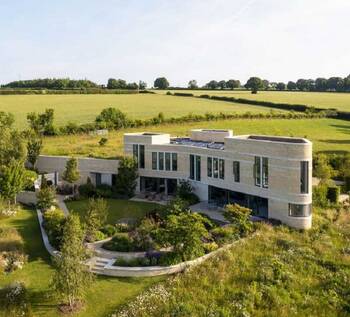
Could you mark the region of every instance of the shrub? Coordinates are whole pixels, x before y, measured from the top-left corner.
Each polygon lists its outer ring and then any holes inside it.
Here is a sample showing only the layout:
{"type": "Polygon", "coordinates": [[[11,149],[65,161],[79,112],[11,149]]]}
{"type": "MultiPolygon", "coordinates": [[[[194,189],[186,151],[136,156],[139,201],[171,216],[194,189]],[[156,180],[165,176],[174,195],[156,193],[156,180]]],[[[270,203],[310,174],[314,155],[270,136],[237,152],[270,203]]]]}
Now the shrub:
{"type": "Polygon", "coordinates": [[[54,209],[56,210],[52,210],[46,211],[43,215],[43,225],[50,241],[51,245],[57,249],[61,248],[60,247],[63,236],[63,230],[65,223],[66,219],[64,214],[63,211],[62,211],[58,209],[54,209]]]}
{"type": "Polygon", "coordinates": [[[237,204],[230,204],[225,206],[224,216],[232,225],[232,226],[236,228],[241,236],[245,236],[247,234],[252,231],[253,226],[251,220],[250,222],[251,209],[243,207],[237,204]]]}
{"type": "Polygon", "coordinates": [[[127,252],[129,252],[136,251],[132,240],[127,233],[117,233],[111,240],[103,244],[103,248],[110,251],[127,252]]]}
{"type": "Polygon", "coordinates": [[[99,128],[118,129],[124,128],[128,126],[128,120],[126,114],[125,114],[118,109],[110,107],[102,110],[100,114],[96,117],[95,121],[97,125],[99,128]]]}
{"type": "Polygon", "coordinates": [[[103,146],[107,144],[108,140],[107,138],[103,137],[98,141],[100,142],[98,142],[100,146],[103,146]]]}
{"type": "Polygon", "coordinates": [[[5,287],[0,289],[0,306],[4,311],[7,316],[32,316],[31,311],[30,301],[28,299],[27,291],[25,285],[21,282],[15,282],[5,287]]]}
{"type": "Polygon", "coordinates": [[[230,225],[227,226],[214,228],[211,232],[211,234],[214,240],[220,245],[230,243],[238,239],[239,238],[239,234],[238,229],[230,225]]]}
{"type": "Polygon", "coordinates": [[[113,194],[112,187],[106,184],[102,184],[97,186],[96,187],[96,191],[95,189],[96,195],[96,196],[104,198],[111,198],[113,194]]]}
{"type": "Polygon", "coordinates": [[[327,191],[327,185],[325,184],[319,184],[319,185],[314,187],[312,195],[313,203],[316,206],[322,207],[326,207],[328,206],[327,191]]]}
{"type": "Polygon", "coordinates": [[[327,189],[327,199],[331,202],[329,203],[337,204],[339,201],[340,192],[340,188],[337,186],[329,186],[327,189]]]}
{"type": "Polygon", "coordinates": [[[110,237],[114,236],[118,231],[116,227],[117,226],[115,226],[108,224],[106,225],[100,229],[101,232],[105,234],[105,236],[110,237]]]}
{"type": "Polygon", "coordinates": [[[56,193],[54,188],[49,186],[46,186],[40,190],[37,194],[37,207],[44,212],[52,207],[56,205],[56,193]]]}
{"type": "Polygon", "coordinates": [[[203,245],[204,251],[206,254],[210,253],[218,249],[218,244],[214,242],[207,242],[209,243],[204,243],[203,245]]]}
{"type": "Polygon", "coordinates": [[[79,194],[84,197],[90,198],[96,195],[96,189],[94,185],[92,183],[90,177],[88,177],[87,180],[86,184],[83,184],[78,187],[79,194]]]}
{"type": "Polygon", "coordinates": [[[185,180],[182,180],[177,188],[177,196],[182,199],[187,201],[189,206],[197,203],[199,202],[199,198],[193,193],[193,189],[190,182],[185,180]]]}
{"type": "Polygon", "coordinates": [[[162,255],[159,260],[159,265],[164,266],[168,266],[177,264],[183,262],[183,259],[181,255],[175,252],[167,252],[162,255]]]}
{"type": "Polygon", "coordinates": [[[107,203],[104,199],[98,198],[100,199],[90,199],[88,203],[88,207],[84,219],[86,235],[86,240],[90,242],[97,240],[101,240],[101,235],[104,239],[104,234],[98,230],[106,223],[108,212],[108,207],[107,203]]]}
{"type": "Polygon", "coordinates": [[[133,242],[138,249],[146,250],[146,251],[155,249],[156,245],[154,237],[155,235],[155,231],[157,230],[158,226],[156,222],[152,219],[148,218],[144,218],[141,222],[139,226],[132,232],[131,236],[133,240],[133,242]]]}
{"type": "Polygon", "coordinates": [[[117,194],[123,197],[130,198],[134,196],[135,191],[137,182],[138,172],[138,168],[137,163],[135,159],[130,157],[124,157],[119,161],[118,173],[116,179],[116,184],[115,189],[117,194]]]}
{"type": "Polygon", "coordinates": [[[106,239],[106,235],[101,231],[96,231],[94,235],[94,241],[98,241],[106,239]]]}

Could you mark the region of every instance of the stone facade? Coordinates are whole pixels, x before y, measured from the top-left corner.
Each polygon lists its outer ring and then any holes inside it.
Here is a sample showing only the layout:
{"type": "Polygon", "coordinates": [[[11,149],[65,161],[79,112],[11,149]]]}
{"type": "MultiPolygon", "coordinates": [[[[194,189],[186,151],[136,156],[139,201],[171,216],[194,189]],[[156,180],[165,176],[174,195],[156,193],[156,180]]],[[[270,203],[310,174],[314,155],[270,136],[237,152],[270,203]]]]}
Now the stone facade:
{"type": "MultiPolygon", "coordinates": [[[[200,130],[196,129],[190,138],[170,138],[169,134],[143,133],[130,133],[124,135],[124,148],[127,155],[134,155],[133,145],[144,145],[144,168],[139,168],[139,177],[150,178],[158,178],[182,180],[190,180],[195,192],[203,202],[209,199],[209,191],[213,188],[227,190],[228,196],[232,192],[263,199],[267,206],[267,217],[279,220],[287,225],[298,228],[306,229],[311,227],[312,216],[309,212],[305,214],[295,213],[295,209],[311,208],[312,198],[312,143],[306,139],[298,138],[247,135],[241,136],[232,136],[232,130],[200,130]],[[167,170],[152,167],[152,152],[177,153],[177,171],[167,170]],[[264,175],[268,175],[268,187],[256,186],[256,158],[266,159],[268,170],[264,175]],[[224,161],[224,174],[222,178],[208,177],[208,157],[224,161]],[[190,179],[190,155],[200,156],[200,180],[190,179]],[[307,171],[303,180],[306,184],[301,191],[301,163],[306,161],[307,171]],[[233,162],[239,162],[239,170],[240,178],[238,182],[234,180],[233,169],[233,162]]],[[[259,173],[264,173],[261,168],[259,173]]]]}

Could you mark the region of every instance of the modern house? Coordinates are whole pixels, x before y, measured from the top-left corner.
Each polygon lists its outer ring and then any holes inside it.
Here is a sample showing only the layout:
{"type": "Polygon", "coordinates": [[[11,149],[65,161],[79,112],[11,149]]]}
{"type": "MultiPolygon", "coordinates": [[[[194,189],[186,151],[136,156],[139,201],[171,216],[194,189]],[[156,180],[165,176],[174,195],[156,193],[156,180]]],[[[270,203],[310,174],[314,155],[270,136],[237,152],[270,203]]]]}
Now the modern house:
{"type": "Polygon", "coordinates": [[[139,174],[138,192],[153,192],[171,194],[175,192],[177,183],[181,180],[189,180],[201,201],[207,201],[221,206],[230,203],[236,203],[251,208],[254,215],[265,218],[276,219],[295,228],[306,229],[311,227],[312,217],[312,143],[306,139],[300,138],[253,135],[247,135],[233,136],[232,130],[215,130],[197,129],[191,131],[190,137],[181,137],[171,138],[169,134],[143,132],[139,133],[128,133],[124,135],[124,141],[125,153],[133,156],[138,160],[139,174]]]}

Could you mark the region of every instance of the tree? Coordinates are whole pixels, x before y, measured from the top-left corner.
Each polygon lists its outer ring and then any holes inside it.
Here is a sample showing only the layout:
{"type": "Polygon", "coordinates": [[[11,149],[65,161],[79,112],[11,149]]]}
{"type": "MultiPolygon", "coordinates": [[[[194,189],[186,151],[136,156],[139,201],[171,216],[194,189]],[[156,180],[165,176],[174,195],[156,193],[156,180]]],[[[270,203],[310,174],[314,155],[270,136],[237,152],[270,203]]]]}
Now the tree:
{"type": "Polygon", "coordinates": [[[198,87],[197,81],[195,80],[190,80],[188,83],[188,88],[191,89],[197,89],[198,87]]]}
{"type": "Polygon", "coordinates": [[[96,240],[97,233],[106,222],[108,214],[108,206],[106,200],[101,198],[96,199],[90,199],[88,205],[87,212],[84,218],[86,235],[86,241],[92,242],[96,240]]]}
{"type": "Polygon", "coordinates": [[[37,207],[43,212],[49,210],[52,206],[56,206],[56,192],[54,188],[50,186],[43,186],[37,194],[37,207]]]}
{"type": "Polygon", "coordinates": [[[350,91],[350,75],[349,75],[345,78],[344,79],[344,90],[346,91],[350,91]]]}
{"type": "Polygon", "coordinates": [[[207,238],[209,234],[205,226],[207,220],[202,216],[197,213],[180,213],[178,214],[171,214],[167,217],[163,228],[160,228],[157,234],[157,241],[165,246],[172,246],[174,251],[177,255],[181,256],[182,260],[187,261],[204,254],[202,239],[207,238]]]}
{"type": "Polygon", "coordinates": [[[277,82],[276,89],[280,91],[285,90],[286,86],[283,82],[279,82],[278,84],[277,82]]]}
{"type": "Polygon", "coordinates": [[[135,159],[131,157],[124,157],[119,161],[118,173],[116,179],[116,183],[115,187],[116,193],[124,197],[130,198],[134,196],[135,191],[137,182],[138,174],[138,165],[135,159]]]}
{"type": "Polygon", "coordinates": [[[95,121],[97,124],[99,128],[117,129],[121,129],[122,128],[127,127],[128,123],[127,115],[118,109],[110,107],[107,108],[103,109],[100,114],[96,117],[95,121]]]}
{"type": "Polygon", "coordinates": [[[31,164],[33,169],[35,169],[35,165],[40,154],[42,149],[42,138],[38,135],[35,133],[29,133],[28,135],[27,148],[27,159],[30,164],[31,164]]]}
{"type": "Polygon", "coordinates": [[[164,77],[161,77],[157,78],[154,82],[154,87],[160,89],[167,89],[169,87],[169,83],[167,79],[164,77]]]}
{"type": "Polygon", "coordinates": [[[78,303],[83,299],[86,291],[90,283],[92,278],[91,274],[87,271],[87,267],[84,263],[86,256],[86,249],[83,243],[84,237],[84,233],[81,226],[78,214],[71,213],[67,218],[63,230],[63,236],[61,246],[60,255],[54,258],[55,272],[53,277],[52,284],[54,290],[62,302],[72,311],[76,308],[78,303]]]}
{"type": "Polygon", "coordinates": [[[245,88],[250,89],[251,89],[252,93],[257,93],[259,89],[262,89],[263,87],[263,81],[258,77],[250,77],[245,85],[245,88]]]}
{"type": "Polygon", "coordinates": [[[208,89],[217,89],[219,86],[217,81],[216,80],[212,80],[206,84],[205,87],[208,89]]]}
{"type": "Polygon", "coordinates": [[[269,89],[270,85],[269,81],[265,79],[263,80],[262,81],[262,87],[263,85],[262,89],[267,90],[269,89]]]}
{"type": "Polygon", "coordinates": [[[54,121],[54,109],[46,109],[44,113],[39,113],[32,112],[27,114],[27,120],[30,127],[33,131],[39,135],[53,135],[55,134],[54,121]]]}
{"type": "Polygon", "coordinates": [[[16,203],[16,195],[21,191],[22,191],[26,183],[25,174],[25,170],[24,166],[23,161],[11,160],[9,164],[0,168],[0,194],[11,203],[16,203]]]}
{"type": "Polygon", "coordinates": [[[327,81],[327,88],[332,91],[340,91],[342,90],[344,86],[344,82],[343,78],[339,77],[330,77],[327,81]]]}
{"type": "Polygon", "coordinates": [[[125,80],[119,79],[110,78],[109,80],[108,78],[107,87],[109,89],[125,89],[127,88],[127,84],[125,80]]]}
{"type": "Polygon", "coordinates": [[[308,81],[304,79],[298,79],[296,83],[296,85],[298,89],[299,90],[304,91],[309,90],[309,88],[308,81]]]}
{"type": "Polygon", "coordinates": [[[141,80],[139,82],[139,89],[141,90],[145,90],[147,87],[147,83],[141,80]]]}
{"type": "Polygon", "coordinates": [[[315,160],[315,164],[314,175],[320,179],[320,184],[325,184],[329,183],[330,178],[332,177],[333,171],[330,165],[329,164],[327,156],[323,154],[319,154],[315,160]]]}
{"type": "Polygon", "coordinates": [[[241,85],[240,81],[238,80],[231,79],[226,82],[226,87],[230,89],[232,89],[239,88],[241,85]]]}
{"type": "Polygon", "coordinates": [[[323,78],[317,78],[315,82],[315,89],[318,91],[326,91],[327,89],[327,79],[323,78]]]}
{"type": "Polygon", "coordinates": [[[297,88],[297,86],[295,82],[291,81],[289,81],[287,85],[287,89],[290,90],[296,90],[297,88]]]}
{"type": "Polygon", "coordinates": [[[252,230],[252,222],[250,221],[251,209],[243,207],[237,204],[229,204],[225,206],[224,215],[224,216],[240,234],[242,237],[242,235],[246,235],[248,233],[252,230]]]}
{"type": "Polygon", "coordinates": [[[63,172],[62,179],[69,183],[73,186],[73,195],[75,192],[74,187],[74,183],[79,180],[80,176],[80,174],[78,170],[78,162],[76,158],[72,157],[73,158],[68,159],[66,163],[65,171],[63,172]]]}
{"type": "Polygon", "coordinates": [[[218,82],[218,87],[221,89],[225,89],[226,87],[226,81],[224,80],[222,80],[218,82]]]}

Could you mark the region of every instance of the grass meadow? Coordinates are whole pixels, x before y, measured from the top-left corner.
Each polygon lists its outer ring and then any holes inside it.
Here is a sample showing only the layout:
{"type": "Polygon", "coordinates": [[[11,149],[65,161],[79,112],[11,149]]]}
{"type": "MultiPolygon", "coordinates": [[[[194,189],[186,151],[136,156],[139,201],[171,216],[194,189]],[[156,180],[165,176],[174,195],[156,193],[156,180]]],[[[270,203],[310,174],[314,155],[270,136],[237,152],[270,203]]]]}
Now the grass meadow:
{"type": "MultiPolygon", "coordinates": [[[[30,209],[22,209],[13,217],[0,219],[0,227],[12,227],[17,229],[21,235],[24,241],[25,252],[29,255],[28,263],[23,266],[25,267],[10,274],[0,274],[0,288],[14,281],[20,281],[24,282],[28,290],[29,299],[34,317],[57,317],[62,316],[57,309],[57,301],[52,297],[50,289],[50,281],[53,274],[50,257],[43,245],[36,212],[30,209]]],[[[124,304],[132,298],[153,284],[162,280],[164,278],[143,278],[145,279],[96,277],[91,287],[87,292],[87,300],[84,308],[80,313],[73,315],[77,317],[96,317],[107,316],[120,305],[124,304]]],[[[4,311],[0,308],[0,317],[8,317],[4,311]]]]}
{"type": "MultiPolygon", "coordinates": [[[[184,91],[182,90],[178,92],[185,92],[192,93],[195,95],[200,95],[204,94],[220,96],[224,96],[264,101],[274,102],[278,103],[301,104],[323,108],[335,108],[341,111],[350,111],[350,93],[315,92],[301,92],[297,91],[293,92],[287,91],[259,91],[258,94],[253,94],[249,91],[215,90],[192,90],[184,91]]],[[[155,90],[156,93],[165,94],[168,90],[160,91],[155,90]]]]}
{"type": "Polygon", "coordinates": [[[135,129],[129,129],[109,132],[107,145],[101,146],[99,144],[100,136],[85,135],[72,135],[66,136],[48,137],[44,139],[44,146],[43,153],[50,155],[70,155],[85,156],[107,158],[114,158],[123,154],[123,135],[125,132],[146,131],[164,132],[169,133],[173,136],[183,136],[188,135],[190,129],[199,128],[207,128],[232,129],[235,135],[244,134],[257,134],[306,137],[313,142],[314,152],[338,153],[339,152],[350,152],[350,125],[348,121],[325,118],[326,119],[303,119],[299,120],[277,119],[256,119],[250,120],[246,119],[228,120],[179,124],[172,124],[135,129]]]}
{"type": "Polygon", "coordinates": [[[234,112],[241,113],[249,111],[253,113],[262,113],[269,112],[270,108],[240,104],[236,104],[219,101],[180,97],[176,97],[159,94],[110,94],[108,95],[0,95],[0,111],[12,112],[15,116],[16,122],[16,126],[21,129],[26,128],[26,115],[30,112],[42,112],[47,108],[53,108],[55,111],[55,124],[59,126],[65,125],[69,121],[80,124],[93,122],[96,116],[106,107],[115,107],[128,114],[131,118],[144,119],[156,116],[159,112],[163,112],[166,117],[177,117],[189,114],[187,113],[202,114],[209,112],[217,113],[219,112],[230,113],[234,112]]]}

